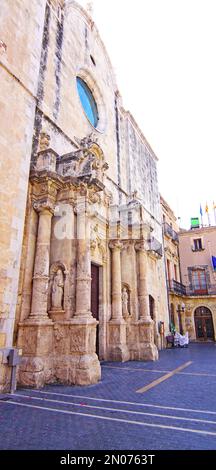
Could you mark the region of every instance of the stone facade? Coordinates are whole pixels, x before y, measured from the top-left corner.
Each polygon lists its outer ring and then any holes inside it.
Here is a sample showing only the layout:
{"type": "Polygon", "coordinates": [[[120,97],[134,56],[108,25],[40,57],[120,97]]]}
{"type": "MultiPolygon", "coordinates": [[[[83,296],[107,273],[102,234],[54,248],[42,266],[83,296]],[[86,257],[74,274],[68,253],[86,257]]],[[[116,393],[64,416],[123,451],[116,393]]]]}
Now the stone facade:
{"type": "MultiPolygon", "coordinates": [[[[159,339],[158,322],[163,321],[167,332],[169,327],[164,260],[163,256],[160,200],[157,181],[157,158],[130,113],[124,110],[109,58],[93,21],[79,5],[72,1],[20,0],[3,1],[3,40],[7,47],[0,56],[0,71],[3,85],[0,92],[0,101],[3,111],[1,118],[3,129],[1,140],[3,183],[1,187],[3,202],[1,253],[1,288],[0,347],[16,345],[21,348],[23,356],[18,375],[19,384],[40,387],[46,383],[91,384],[100,380],[100,360],[155,360],[158,356],[159,339]],[[77,76],[84,81],[95,97],[99,119],[95,129],[84,113],[77,89],[77,76]],[[98,304],[96,313],[91,311],[92,283],[92,265],[98,267],[98,304]],[[13,124],[9,130],[7,123],[9,119],[13,124]],[[13,35],[15,27],[20,34],[13,35]]],[[[3,391],[6,378],[0,385],[3,391]]]]}
{"type": "Polygon", "coordinates": [[[196,340],[216,340],[216,273],[213,268],[212,261],[212,256],[215,256],[216,250],[216,227],[200,227],[200,228],[188,230],[181,230],[179,234],[179,252],[181,264],[181,272],[182,282],[186,290],[186,322],[190,330],[191,339],[196,340]],[[206,311],[207,316],[204,315],[206,311]],[[207,331],[205,331],[207,326],[207,331]]]}
{"type": "Polygon", "coordinates": [[[166,263],[166,274],[169,305],[170,329],[175,328],[176,331],[183,334],[188,330],[190,341],[201,341],[216,340],[216,274],[213,268],[211,257],[215,255],[216,239],[216,227],[201,227],[196,229],[186,230],[179,229],[175,215],[165,200],[161,196],[161,205],[163,217],[164,248],[166,263]]]}

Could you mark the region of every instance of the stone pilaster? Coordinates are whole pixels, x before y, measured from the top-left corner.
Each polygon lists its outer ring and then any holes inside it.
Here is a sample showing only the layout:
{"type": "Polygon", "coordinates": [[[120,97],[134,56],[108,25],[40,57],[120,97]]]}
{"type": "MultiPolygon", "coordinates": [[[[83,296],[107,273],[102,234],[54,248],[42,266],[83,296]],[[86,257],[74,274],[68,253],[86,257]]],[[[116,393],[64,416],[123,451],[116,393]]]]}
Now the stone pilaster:
{"type": "Polygon", "coordinates": [[[154,343],[154,323],[150,317],[149,304],[149,298],[147,284],[147,254],[145,248],[145,244],[144,240],[139,241],[141,242],[136,243],[135,248],[137,252],[138,276],[138,291],[139,313],[139,356],[140,360],[154,360],[158,359],[158,352],[157,348],[154,343]]]}
{"type": "Polygon", "coordinates": [[[115,240],[109,243],[112,254],[111,264],[112,274],[111,282],[112,288],[111,296],[112,298],[112,317],[109,323],[109,355],[110,360],[123,361],[129,360],[129,353],[128,348],[126,344],[126,323],[122,315],[122,296],[121,265],[121,252],[123,245],[119,240],[115,240]]]}

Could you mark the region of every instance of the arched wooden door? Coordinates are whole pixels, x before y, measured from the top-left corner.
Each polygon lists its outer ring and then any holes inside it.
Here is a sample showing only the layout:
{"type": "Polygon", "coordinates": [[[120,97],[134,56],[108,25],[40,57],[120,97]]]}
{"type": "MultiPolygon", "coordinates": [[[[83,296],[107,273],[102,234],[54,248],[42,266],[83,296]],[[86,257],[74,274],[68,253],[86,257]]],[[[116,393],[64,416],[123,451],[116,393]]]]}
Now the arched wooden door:
{"type": "Polygon", "coordinates": [[[210,340],[214,340],[214,330],[211,311],[206,307],[199,307],[195,310],[194,315],[196,334],[196,338],[199,340],[205,341],[210,340]]]}

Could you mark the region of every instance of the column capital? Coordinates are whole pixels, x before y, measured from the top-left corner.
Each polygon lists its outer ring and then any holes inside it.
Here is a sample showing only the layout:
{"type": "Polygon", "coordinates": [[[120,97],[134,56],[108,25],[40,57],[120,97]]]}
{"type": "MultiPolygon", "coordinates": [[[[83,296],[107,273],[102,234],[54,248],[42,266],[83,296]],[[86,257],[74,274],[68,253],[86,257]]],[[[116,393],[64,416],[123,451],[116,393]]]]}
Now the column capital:
{"type": "Polygon", "coordinates": [[[120,240],[113,240],[109,242],[109,248],[114,251],[120,251],[122,250],[124,245],[123,244],[120,240]]]}
{"type": "Polygon", "coordinates": [[[33,207],[39,214],[45,212],[47,212],[51,214],[52,215],[54,214],[55,206],[54,202],[49,200],[44,200],[46,201],[38,201],[33,203],[33,207]]]}
{"type": "Polygon", "coordinates": [[[135,250],[137,251],[146,252],[146,244],[145,240],[141,240],[135,243],[135,250]]]}

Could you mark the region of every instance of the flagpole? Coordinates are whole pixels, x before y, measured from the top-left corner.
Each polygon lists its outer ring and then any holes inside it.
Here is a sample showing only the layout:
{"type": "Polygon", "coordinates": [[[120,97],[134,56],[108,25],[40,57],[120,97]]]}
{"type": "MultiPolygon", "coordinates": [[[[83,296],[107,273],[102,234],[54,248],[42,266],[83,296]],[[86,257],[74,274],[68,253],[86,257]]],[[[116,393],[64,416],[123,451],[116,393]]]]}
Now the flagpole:
{"type": "Polygon", "coordinates": [[[213,200],[213,205],[214,217],[215,227],[216,225],[216,205],[213,200]]]}
{"type": "Polygon", "coordinates": [[[205,211],[207,215],[208,219],[208,225],[211,226],[210,220],[210,216],[209,211],[208,204],[206,203],[205,211]]]}
{"type": "Polygon", "coordinates": [[[203,226],[203,213],[201,203],[200,205],[200,209],[201,223],[202,228],[203,226]]]}

